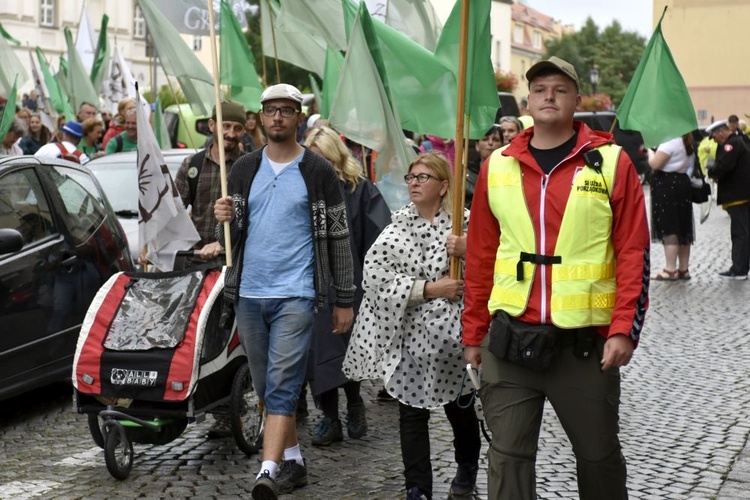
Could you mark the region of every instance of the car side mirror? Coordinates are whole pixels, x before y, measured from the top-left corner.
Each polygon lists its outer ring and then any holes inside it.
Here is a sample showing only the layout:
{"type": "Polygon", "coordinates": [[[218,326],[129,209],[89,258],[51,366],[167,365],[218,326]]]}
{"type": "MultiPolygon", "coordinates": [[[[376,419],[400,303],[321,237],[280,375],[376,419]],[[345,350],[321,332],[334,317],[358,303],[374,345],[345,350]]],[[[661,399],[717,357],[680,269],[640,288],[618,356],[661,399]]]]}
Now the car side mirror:
{"type": "Polygon", "coordinates": [[[24,240],[20,232],[14,229],[2,228],[0,231],[0,255],[17,252],[23,248],[24,240]]]}

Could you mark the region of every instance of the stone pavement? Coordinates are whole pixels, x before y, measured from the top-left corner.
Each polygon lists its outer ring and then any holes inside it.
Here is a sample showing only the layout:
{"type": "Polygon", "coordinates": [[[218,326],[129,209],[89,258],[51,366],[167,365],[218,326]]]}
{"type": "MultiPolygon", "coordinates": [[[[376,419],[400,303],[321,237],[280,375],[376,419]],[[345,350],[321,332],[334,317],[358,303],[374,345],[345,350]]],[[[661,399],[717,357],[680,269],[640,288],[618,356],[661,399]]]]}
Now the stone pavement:
{"type": "MultiPolygon", "coordinates": [[[[651,283],[651,305],[642,339],[631,364],[623,370],[621,435],[628,466],[628,483],[631,499],[750,499],[750,449],[746,448],[750,426],[750,306],[750,282],[721,280],[716,274],[729,266],[729,223],[727,215],[715,206],[708,221],[698,227],[690,268],[694,279],[688,281],[651,283]]],[[[103,455],[90,438],[84,417],[72,413],[68,388],[59,395],[47,391],[27,402],[25,407],[0,414],[0,499],[39,498],[249,498],[252,481],[259,467],[258,455],[247,459],[230,440],[208,441],[203,437],[210,423],[190,425],[176,441],[162,446],[135,445],[135,464],[129,479],[117,482],[106,471],[103,455]]],[[[310,484],[287,497],[304,499],[403,498],[397,404],[376,401],[377,384],[363,384],[371,432],[361,440],[348,440],[323,449],[309,445],[320,412],[316,409],[299,429],[303,452],[309,462],[310,484]]],[[[574,460],[570,446],[552,411],[545,413],[537,465],[539,498],[577,498],[574,460]]],[[[432,446],[436,500],[445,498],[454,472],[450,429],[443,412],[433,412],[432,446]]],[[[652,245],[652,270],[659,270],[665,265],[662,246],[652,245]]],[[[486,463],[482,460],[477,497],[486,497],[486,463]]]]}

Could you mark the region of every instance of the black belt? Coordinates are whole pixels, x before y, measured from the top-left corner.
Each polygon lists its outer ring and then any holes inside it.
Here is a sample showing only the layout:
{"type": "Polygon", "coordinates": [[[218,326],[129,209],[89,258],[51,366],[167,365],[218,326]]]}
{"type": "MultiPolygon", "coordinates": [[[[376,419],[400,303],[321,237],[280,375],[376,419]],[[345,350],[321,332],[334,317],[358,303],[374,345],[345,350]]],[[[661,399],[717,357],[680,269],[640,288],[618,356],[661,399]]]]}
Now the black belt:
{"type": "Polygon", "coordinates": [[[562,260],[561,256],[552,256],[522,252],[520,252],[520,257],[517,266],[517,281],[523,281],[524,277],[523,262],[529,262],[538,265],[545,265],[560,264],[562,260]]]}

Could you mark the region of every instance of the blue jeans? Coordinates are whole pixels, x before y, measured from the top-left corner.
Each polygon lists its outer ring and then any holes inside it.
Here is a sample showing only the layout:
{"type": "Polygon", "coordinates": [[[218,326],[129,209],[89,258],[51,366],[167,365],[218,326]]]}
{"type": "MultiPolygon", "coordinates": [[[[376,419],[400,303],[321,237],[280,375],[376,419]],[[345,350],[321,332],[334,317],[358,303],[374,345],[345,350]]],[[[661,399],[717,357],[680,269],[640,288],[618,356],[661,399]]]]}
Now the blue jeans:
{"type": "Polygon", "coordinates": [[[287,416],[294,416],[300,391],[304,381],[307,368],[307,357],[312,337],[314,317],[314,300],[303,298],[240,298],[236,308],[236,314],[240,339],[247,356],[254,387],[257,393],[264,402],[268,414],[287,416]]]}

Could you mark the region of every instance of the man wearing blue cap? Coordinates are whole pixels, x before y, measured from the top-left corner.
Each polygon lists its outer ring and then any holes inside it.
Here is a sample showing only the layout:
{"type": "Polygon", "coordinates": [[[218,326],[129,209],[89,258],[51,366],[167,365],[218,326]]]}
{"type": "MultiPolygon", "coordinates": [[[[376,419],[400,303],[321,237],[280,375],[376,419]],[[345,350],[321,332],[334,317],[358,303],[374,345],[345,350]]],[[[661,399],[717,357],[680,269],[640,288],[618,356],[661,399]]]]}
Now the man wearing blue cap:
{"type": "Polygon", "coordinates": [[[33,155],[37,157],[56,158],[61,158],[82,164],[86,164],[90,159],[87,155],[78,150],[76,145],[81,140],[83,133],[81,124],[71,120],[66,123],[60,130],[59,137],[59,142],[52,142],[43,146],[33,155]]]}

